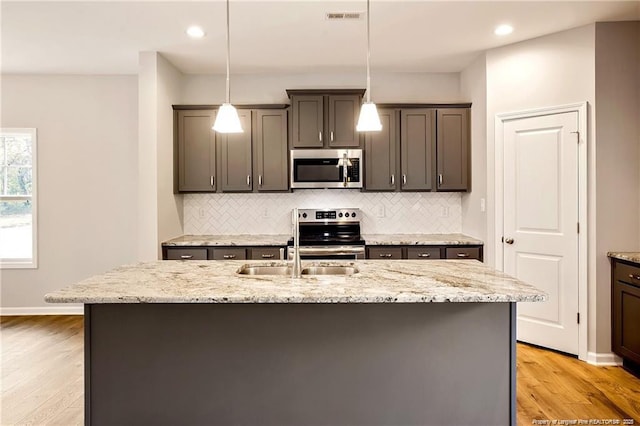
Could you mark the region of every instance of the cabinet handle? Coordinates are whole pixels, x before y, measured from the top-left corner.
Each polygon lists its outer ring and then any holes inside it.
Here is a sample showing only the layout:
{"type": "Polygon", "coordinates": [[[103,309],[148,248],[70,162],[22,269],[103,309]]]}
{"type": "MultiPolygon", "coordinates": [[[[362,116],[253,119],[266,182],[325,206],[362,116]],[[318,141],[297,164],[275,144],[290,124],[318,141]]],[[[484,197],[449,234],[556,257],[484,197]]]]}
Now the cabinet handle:
{"type": "Polygon", "coordinates": [[[467,253],[457,253],[457,257],[462,258],[468,258],[471,256],[467,253]]]}
{"type": "Polygon", "coordinates": [[[193,255],[181,255],[180,257],[185,260],[188,259],[192,259],[193,257],[193,255]]]}
{"type": "Polygon", "coordinates": [[[269,259],[274,258],[274,255],[272,254],[263,254],[260,256],[264,259],[269,259]]]}
{"type": "Polygon", "coordinates": [[[629,274],[629,278],[636,280],[640,280],[640,275],[629,274]]]}
{"type": "Polygon", "coordinates": [[[334,133],[332,130],[330,133],[330,139],[332,143],[334,140],[334,133]]]}
{"type": "Polygon", "coordinates": [[[319,135],[319,141],[322,142],[322,133],[320,130],[319,135]]]}
{"type": "Polygon", "coordinates": [[[443,176],[444,175],[440,174],[438,176],[439,185],[442,185],[443,183],[443,176]]]}
{"type": "Polygon", "coordinates": [[[395,185],[395,176],[392,174],[391,176],[390,183],[392,186],[395,185]]]}
{"type": "Polygon", "coordinates": [[[232,259],[236,258],[236,255],[232,254],[227,254],[222,257],[225,259],[232,259]]]}
{"type": "Polygon", "coordinates": [[[421,253],[417,255],[419,256],[417,257],[422,258],[427,258],[431,257],[430,253],[421,253]]]}
{"type": "Polygon", "coordinates": [[[407,181],[407,179],[406,174],[403,174],[402,177],[402,184],[405,185],[406,185],[407,181]]]}
{"type": "Polygon", "coordinates": [[[247,180],[246,178],[247,186],[249,186],[250,188],[251,184],[251,176],[249,175],[247,175],[247,180]]]}
{"type": "Polygon", "coordinates": [[[263,184],[263,180],[262,175],[259,175],[259,186],[262,186],[263,184]]]}
{"type": "Polygon", "coordinates": [[[378,257],[383,258],[391,258],[393,255],[389,253],[382,253],[378,255],[380,256],[378,257]]]}
{"type": "Polygon", "coordinates": [[[210,176],[210,186],[213,187],[214,185],[214,176],[210,176]]]}

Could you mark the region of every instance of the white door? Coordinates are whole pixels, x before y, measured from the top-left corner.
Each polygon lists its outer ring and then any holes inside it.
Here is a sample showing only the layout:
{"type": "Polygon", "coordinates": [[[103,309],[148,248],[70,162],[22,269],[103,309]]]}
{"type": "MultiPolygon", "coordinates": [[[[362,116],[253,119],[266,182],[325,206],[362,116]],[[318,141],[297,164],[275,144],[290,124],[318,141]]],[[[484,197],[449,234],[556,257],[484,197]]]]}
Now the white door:
{"type": "Polygon", "coordinates": [[[568,112],[542,116],[517,119],[504,122],[504,271],[545,291],[549,296],[548,301],[535,303],[517,303],[517,338],[522,341],[578,355],[579,346],[578,305],[578,133],[578,112],[568,112]]]}

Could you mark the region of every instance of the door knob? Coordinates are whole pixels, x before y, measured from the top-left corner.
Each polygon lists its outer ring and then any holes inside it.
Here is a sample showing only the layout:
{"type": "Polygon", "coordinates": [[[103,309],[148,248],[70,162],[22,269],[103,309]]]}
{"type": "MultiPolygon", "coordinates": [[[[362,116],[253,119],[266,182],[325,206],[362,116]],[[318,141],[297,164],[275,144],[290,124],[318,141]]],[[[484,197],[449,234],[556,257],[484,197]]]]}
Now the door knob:
{"type": "Polygon", "coordinates": [[[505,243],[509,244],[513,244],[514,243],[514,239],[512,238],[506,238],[505,241],[505,243]]]}

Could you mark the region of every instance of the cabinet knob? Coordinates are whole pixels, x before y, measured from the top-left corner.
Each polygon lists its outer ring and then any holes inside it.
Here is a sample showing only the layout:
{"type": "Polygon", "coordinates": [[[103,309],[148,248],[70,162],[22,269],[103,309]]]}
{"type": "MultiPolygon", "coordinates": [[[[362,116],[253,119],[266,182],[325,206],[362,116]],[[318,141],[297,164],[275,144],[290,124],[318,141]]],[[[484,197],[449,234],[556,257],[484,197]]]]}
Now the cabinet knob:
{"type": "Polygon", "coordinates": [[[629,278],[636,280],[640,280],[640,275],[629,274],[629,278]]]}
{"type": "Polygon", "coordinates": [[[467,258],[471,256],[467,253],[457,253],[457,257],[460,258],[467,258]]]}
{"type": "Polygon", "coordinates": [[[379,257],[382,258],[391,258],[392,256],[392,254],[390,253],[383,253],[379,254],[379,257]]]}
{"type": "Polygon", "coordinates": [[[225,259],[232,259],[236,258],[236,255],[231,254],[227,254],[222,257],[225,259]]]}
{"type": "Polygon", "coordinates": [[[417,255],[419,256],[417,257],[424,258],[428,258],[432,255],[429,253],[421,253],[417,255]]]}
{"type": "Polygon", "coordinates": [[[193,257],[193,255],[181,255],[181,257],[180,255],[181,259],[187,260],[188,259],[192,259],[193,257]]]}
{"type": "Polygon", "coordinates": [[[274,258],[274,255],[272,254],[262,254],[261,257],[265,259],[269,259],[274,258]]]}

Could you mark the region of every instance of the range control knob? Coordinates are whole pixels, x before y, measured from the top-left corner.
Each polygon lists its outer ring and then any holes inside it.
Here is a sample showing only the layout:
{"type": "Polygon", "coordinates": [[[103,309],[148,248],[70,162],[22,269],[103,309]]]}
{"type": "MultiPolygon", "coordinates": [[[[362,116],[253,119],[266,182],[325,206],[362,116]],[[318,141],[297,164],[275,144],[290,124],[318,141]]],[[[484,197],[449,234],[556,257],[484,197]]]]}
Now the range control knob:
{"type": "Polygon", "coordinates": [[[348,213],[349,212],[345,213],[345,217],[349,217],[351,215],[348,213]]]}
{"type": "Polygon", "coordinates": [[[351,216],[354,218],[356,217],[356,213],[354,211],[351,216]]]}
{"type": "Polygon", "coordinates": [[[303,213],[302,216],[303,218],[307,218],[307,213],[303,213]]]}
{"type": "Polygon", "coordinates": [[[339,213],[338,215],[341,219],[343,217],[343,213],[339,213]]]}

